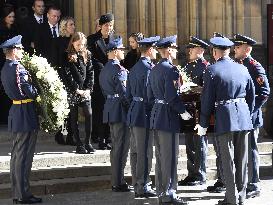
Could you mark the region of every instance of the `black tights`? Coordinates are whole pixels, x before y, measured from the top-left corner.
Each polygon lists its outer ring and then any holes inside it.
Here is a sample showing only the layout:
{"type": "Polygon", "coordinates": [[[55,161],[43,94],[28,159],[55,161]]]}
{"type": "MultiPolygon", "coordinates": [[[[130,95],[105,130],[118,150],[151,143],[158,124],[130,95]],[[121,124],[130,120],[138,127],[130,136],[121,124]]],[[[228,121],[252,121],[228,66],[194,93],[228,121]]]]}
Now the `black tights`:
{"type": "Polygon", "coordinates": [[[86,135],[85,140],[85,144],[90,144],[91,135],[92,119],[92,115],[91,102],[89,101],[85,101],[87,102],[83,102],[77,105],[72,106],[70,107],[71,125],[73,135],[76,141],[77,146],[80,146],[84,144],[82,143],[79,135],[78,122],[78,107],[82,107],[85,118],[85,131],[86,135]]]}

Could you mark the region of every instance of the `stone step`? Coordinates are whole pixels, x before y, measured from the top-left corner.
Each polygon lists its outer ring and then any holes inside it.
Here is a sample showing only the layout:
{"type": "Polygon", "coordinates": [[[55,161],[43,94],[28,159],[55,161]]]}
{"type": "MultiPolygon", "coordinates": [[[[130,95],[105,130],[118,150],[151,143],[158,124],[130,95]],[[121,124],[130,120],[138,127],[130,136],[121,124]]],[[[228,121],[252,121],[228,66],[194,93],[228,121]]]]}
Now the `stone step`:
{"type": "MultiPolygon", "coordinates": [[[[81,177],[97,176],[104,175],[111,175],[110,165],[111,167],[109,160],[108,162],[88,161],[91,163],[83,163],[63,165],[52,165],[45,167],[33,167],[32,170],[30,179],[33,181],[52,179],[66,178],[81,177]]],[[[264,165],[272,165],[272,154],[267,152],[265,153],[260,153],[260,163],[264,165]]],[[[4,170],[0,170],[0,183],[9,183],[10,181],[9,173],[9,169],[4,170]]],[[[187,157],[180,157],[178,160],[177,169],[180,170],[187,170],[187,157]]],[[[207,168],[216,167],[216,156],[207,156],[207,168]]],[[[131,173],[131,169],[129,157],[124,171],[127,175],[131,173]]],[[[150,170],[155,170],[155,165],[156,161],[154,158],[152,161],[152,169],[150,170]]]]}
{"type": "MultiPolygon", "coordinates": [[[[96,162],[100,163],[109,162],[110,160],[110,151],[101,150],[97,150],[94,154],[89,154],[83,155],[79,154],[75,154],[74,147],[68,146],[56,146],[52,145],[50,152],[40,148],[41,151],[35,154],[33,162],[33,168],[37,169],[35,168],[50,166],[64,166],[82,164],[88,164],[96,162]],[[60,149],[60,151],[57,150],[60,149]]],[[[259,150],[261,154],[266,153],[272,153],[273,146],[271,142],[264,142],[258,144],[259,150]]],[[[5,156],[0,156],[0,170],[8,170],[10,166],[10,156],[5,153],[5,156]]],[[[185,145],[179,145],[179,158],[186,158],[186,149],[185,145]]],[[[213,145],[209,143],[208,150],[208,157],[215,156],[213,145]]],[[[52,144],[48,144],[47,147],[48,147],[52,144]]],[[[272,164],[272,158],[270,162],[272,164]]]]}
{"type": "MultiPolygon", "coordinates": [[[[101,176],[96,176],[78,177],[59,179],[47,179],[36,181],[30,181],[32,193],[35,195],[52,195],[56,194],[74,192],[97,191],[101,190],[110,189],[111,185],[111,175],[104,175],[104,172],[101,172],[101,176]]],[[[0,184],[0,199],[11,198],[11,185],[8,183],[0,184]]],[[[272,165],[268,166],[261,166],[260,169],[261,176],[272,176],[272,165]]],[[[208,180],[216,179],[216,167],[207,170],[207,174],[208,180]]],[[[182,179],[186,177],[187,173],[185,170],[178,170],[178,180],[182,179]]],[[[126,174],[126,179],[130,184],[131,180],[131,176],[128,174],[126,174]]],[[[151,172],[151,177],[154,183],[154,172],[151,172]]],[[[66,168],[63,168],[63,172],[67,170],[66,168]]],[[[110,167],[106,168],[110,170],[110,167]]],[[[207,185],[201,185],[205,187],[207,185]]],[[[83,171],[81,167],[81,172],[83,171]]]]}

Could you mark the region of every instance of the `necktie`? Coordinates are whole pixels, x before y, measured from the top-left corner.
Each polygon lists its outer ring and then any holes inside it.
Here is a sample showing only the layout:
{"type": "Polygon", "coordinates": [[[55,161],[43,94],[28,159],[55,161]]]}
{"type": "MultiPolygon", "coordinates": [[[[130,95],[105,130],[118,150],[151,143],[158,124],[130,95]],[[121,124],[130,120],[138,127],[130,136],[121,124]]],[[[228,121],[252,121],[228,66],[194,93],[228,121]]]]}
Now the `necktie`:
{"type": "Polygon", "coordinates": [[[42,19],[39,19],[39,24],[42,24],[42,19]]]}
{"type": "Polygon", "coordinates": [[[53,38],[56,38],[57,36],[56,30],[56,26],[53,26],[52,28],[53,38]]]}

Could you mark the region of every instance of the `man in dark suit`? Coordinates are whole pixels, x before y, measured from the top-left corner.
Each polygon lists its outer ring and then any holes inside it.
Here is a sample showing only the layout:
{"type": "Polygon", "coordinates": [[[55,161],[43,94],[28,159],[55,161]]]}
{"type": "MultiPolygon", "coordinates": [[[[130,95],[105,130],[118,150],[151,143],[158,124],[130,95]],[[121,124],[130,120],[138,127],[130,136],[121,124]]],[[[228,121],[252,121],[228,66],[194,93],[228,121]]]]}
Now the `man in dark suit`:
{"type": "MultiPolygon", "coordinates": [[[[54,64],[52,63],[56,61],[53,59],[57,57],[51,54],[54,47],[54,40],[55,38],[56,40],[59,35],[59,22],[61,13],[60,8],[57,7],[53,5],[48,8],[47,17],[48,20],[39,25],[39,28],[35,34],[34,39],[34,48],[37,54],[42,56],[46,58],[50,64],[54,64]]],[[[63,136],[61,132],[57,132],[55,136],[55,141],[59,144],[65,144],[65,142],[63,136]]]]}
{"type": "Polygon", "coordinates": [[[37,95],[37,91],[31,82],[28,72],[19,62],[23,55],[23,48],[21,42],[22,36],[16,36],[2,43],[0,47],[1,49],[2,47],[6,57],[6,61],[1,72],[1,79],[5,92],[13,102],[13,104],[9,112],[8,123],[8,129],[12,134],[13,144],[11,154],[10,166],[11,184],[13,203],[18,204],[28,204],[41,203],[42,199],[33,196],[30,190],[29,180],[35,148],[39,126],[38,121],[38,117],[36,113],[34,101],[37,95]]]}
{"type": "Polygon", "coordinates": [[[58,37],[59,35],[59,25],[58,23],[60,19],[61,13],[60,9],[56,6],[52,6],[48,8],[47,17],[48,21],[42,23],[36,33],[34,39],[34,47],[37,53],[38,54],[39,54],[43,57],[47,58],[48,62],[52,64],[52,60],[53,56],[51,55],[52,51],[53,43],[53,39],[58,37]]]}
{"type": "Polygon", "coordinates": [[[33,11],[33,15],[31,15],[22,22],[22,25],[20,25],[20,29],[23,37],[22,39],[22,43],[25,51],[31,53],[31,55],[34,51],[34,34],[38,31],[39,27],[43,23],[47,21],[46,17],[44,16],[45,6],[44,0],[34,0],[32,7],[33,11]]]}
{"type": "Polygon", "coordinates": [[[92,60],[94,68],[94,90],[92,94],[92,98],[93,100],[92,105],[93,117],[97,120],[93,120],[92,131],[92,139],[99,140],[99,149],[111,149],[109,142],[109,126],[103,123],[102,116],[103,110],[103,106],[105,102],[101,89],[99,85],[99,76],[101,70],[108,61],[106,50],[106,47],[109,43],[109,41],[112,37],[114,22],[114,15],[107,13],[109,14],[102,15],[99,20],[100,30],[93,34],[87,37],[87,42],[88,48],[92,54],[92,60]]]}
{"type": "Polygon", "coordinates": [[[246,197],[247,177],[248,147],[248,137],[249,131],[253,128],[251,116],[254,109],[255,99],[255,90],[253,82],[249,73],[246,67],[235,62],[229,58],[230,48],[234,43],[227,38],[215,37],[209,40],[213,47],[213,56],[216,61],[216,63],[208,67],[204,75],[204,85],[201,100],[201,108],[200,125],[196,125],[198,135],[202,136],[206,134],[207,127],[209,126],[210,117],[213,111],[215,114],[215,134],[218,139],[221,162],[223,171],[224,181],[226,188],[225,198],[223,201],[219,201],[218,205],[232,205],[234,204],[243,205],[246,197]]]}

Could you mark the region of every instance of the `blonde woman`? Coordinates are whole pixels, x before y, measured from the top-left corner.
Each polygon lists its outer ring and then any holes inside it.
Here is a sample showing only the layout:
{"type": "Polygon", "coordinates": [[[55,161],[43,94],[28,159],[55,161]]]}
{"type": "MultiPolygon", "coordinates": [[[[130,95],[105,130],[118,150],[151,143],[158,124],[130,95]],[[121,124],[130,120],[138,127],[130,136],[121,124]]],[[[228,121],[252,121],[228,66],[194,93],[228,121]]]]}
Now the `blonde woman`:
{"type": "Polygon", "coordinates": [[[72,36],[69,43],[66,54],[66,74],[67,84],[69,92],[70,114],[70,119],[72,131],[74,137],[76,141],[77,148],[76,149],[76,153],[83,154],[95,152],[95,150],[91,144],[90,140],[91,140],[92,113],[91,104],[91,94],[93,90],[94,80],[94,75],[90,51],[87,50],[86,46],[87,40],[84,34],[80,32],[75,32],[72,36]],[[85,141],[83,144],[79,136],[78,123],[78,108],[82,106],[85,119],[85,132],[86,134],[85,141]]]}
{"type": "MultiPolygon", "coordinates": [[[[55,66],[61,79],[64,84],[66,84],[66,79],[64,75],[65,52],[68,46],[71,37],[75,32],[75,20],[71,17],[64,17],[60,22],[59,33],[59,37],[53,40],[53,44],[52,55],[53,66],[55,66]]],[[[61,132],[61,130],[56,133],[55,137],[55,141],[59,144],[63,144],[75,146],[76,144],[73,140],[73,136],[72,136],[69,117],[66,121],[66,128],[68,132],[66,139],[65,141],[63,135],[61,132]]]]}

